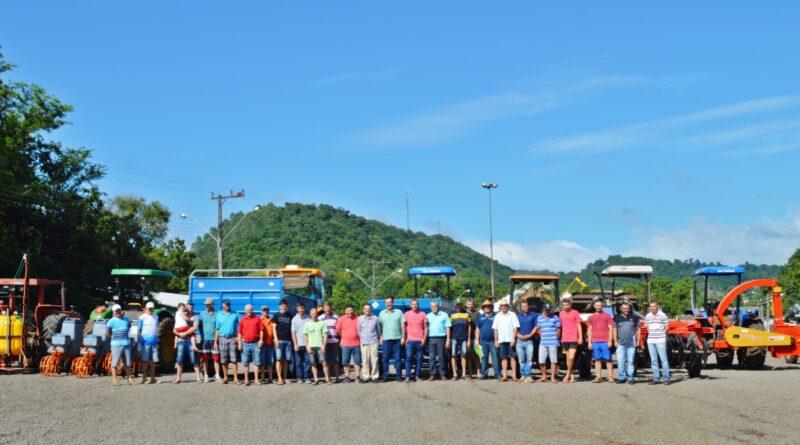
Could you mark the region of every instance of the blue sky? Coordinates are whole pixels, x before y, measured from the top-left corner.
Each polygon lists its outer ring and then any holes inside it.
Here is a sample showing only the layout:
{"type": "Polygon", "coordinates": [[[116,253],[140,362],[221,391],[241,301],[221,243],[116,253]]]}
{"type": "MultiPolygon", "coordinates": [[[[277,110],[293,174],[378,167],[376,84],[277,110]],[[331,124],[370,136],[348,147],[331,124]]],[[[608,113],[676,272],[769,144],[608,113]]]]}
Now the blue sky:
{"type": "MultiPolygon", "coordinates": [[[[403,227],[403,190],[410,190],[412,228],[430,233],[442,232],[479,250],[488,251],[487,195],[479,184],[489,180],[501,185],[494,193],[496,258],[512,266],[572,270],[608,253],[639,254],[662,258],[783,263],[800,243],[800,209],[797,202],[800,137],[800,58],[796,57],[800,6],[795,2],[702,2],[670,2],[659,5],[636,2],[564,4],[461,2],[189,2],[10,2],[4,4],[0,39],[6,59],[19,66],[9,77],[39,84],[75,108],[70,125],[54,135],[67,145],[93,148],[96,160],[109,166],[101,187],[111,195],[131,193],[162,201],[175,213],[187,212],[210,227],[216,215],[209,193],[244,188],[248,199],[228,201],[225,211],[241,211],[263,202],[323,202],[403,227]]],[[[204,229],[177,217],[171,224],[172,233],[192,240],[204,229]]]]}

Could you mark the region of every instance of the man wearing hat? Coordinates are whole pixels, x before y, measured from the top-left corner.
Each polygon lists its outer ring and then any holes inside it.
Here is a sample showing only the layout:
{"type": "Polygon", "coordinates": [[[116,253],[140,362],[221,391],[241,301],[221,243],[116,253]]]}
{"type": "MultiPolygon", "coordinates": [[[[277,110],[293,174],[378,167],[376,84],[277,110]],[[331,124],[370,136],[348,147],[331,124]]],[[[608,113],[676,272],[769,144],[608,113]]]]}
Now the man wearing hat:
{"type": "Polygon", "coordinates": [[[486,299],[481,306],[482,312],[478,318],[476,325],[476,337],[480,345],[481,351],[481,379],[486,379],[488,376],[488,366],[489,356],[491,355],[493,369],[495,378],[500,378],[500,369],[496,346],[495,348],[493,325],[495,318],[495,314],[493,311],[493,304],[491,300],[486,299]]]}
{"type": "Polygon", "coordinates": [[[114,386],[121,386],[117,376],[117,370],[121,357],[123,360],[123,369],[128,381],[129,386],[137,383],[133,380],[130,367],[132,363],[131,350],[129,336],[131,322],[128,317],[123,315],[122,310],[120,305],[116,304],[112,307],[113,316],[107,324],[107,334],[110,339],[110,343],[112,354],[112,381],[114,386]]]}
{"type": "Polygon", "coordinates": [[[231,306],[230,300],[222,299],[222,312],[217,314],[215,328],[215,342],[214,349],[220,350],[220,367],[222,372],[223,378],[219,383],[228,384],[228,365],[232,364],[234,384],[239,385],[237,357],[236,358],[237,346],[238,316],[230,310],[231,306]]]}
{"type": "Polygon", "coordinates": [[[519,327],[519,322],[515,313],[509,311],[509,302],[506,298],[500,301],[500,313],[495,316],[492,328],[494,332],[494,341],[497,348],[497,354],[501,362],[502,372],[502,382],[508,381],[508,366],[510,361],[511,375],[513,381],[518,381],[516,374],[515,348],[519,327]]]}
{"type": "Polygon", "coordinates": [[[204,302],[206,310],[199,314],[199,318],[201,327],[200,331],[202,340],[201,345],[201,358],[205,383],[209,383],[209,360],[213,361],[216,381],[221,382],[219,363],[220,356],[218,348],[215,345],[216,319],[218,314],[214,307],[214,300],[208,297],[204,302]]]}
{"type": "Polygon", "coordinates": [[[540,335],[540,341],[538,359],[540,368],[542,375],[538,382],[547,382],[547,361],[549,357],[551,367],[551,375],[550,382],[556,383],[558,364],[557,355],[559,344],[559,338],[561,334],[561,325],[559,317],[552,313],[552,308],[550,304],[545,303],[542,307],[542,313],[537,319],[536,326],[534,333],[540,335]]]}
{"type": "Polygon", "coordinates": [[[150,377],[150,384],[158,383],[155,377],[155,363],[158,362],[158,347],[159,343],[158,328],[159,322],[158,317],[154,312],[154,303],[151,301],[146,303],[145,312],[138,318],[137,325],[139,334],[140,348],[140,360],[144,367],[144,371],[142,374],[142,384],[147,383],[148,374],[150,377]]]}

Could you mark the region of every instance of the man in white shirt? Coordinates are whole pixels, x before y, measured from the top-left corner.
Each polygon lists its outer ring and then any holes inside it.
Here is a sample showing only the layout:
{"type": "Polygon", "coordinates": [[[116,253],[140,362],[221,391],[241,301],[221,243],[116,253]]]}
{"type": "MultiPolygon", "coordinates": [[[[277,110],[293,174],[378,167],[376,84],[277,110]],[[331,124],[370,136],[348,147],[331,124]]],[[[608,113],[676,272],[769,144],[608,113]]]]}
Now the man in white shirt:
{"type": "Polygon", "coordinates": [[[142,375],[142,384],[147,383],[148,374],[150,377],[149,384],[156,384],[158,382],[155,376],[155,364],[158,360],[158,353],[159,339],[158,332],[159,322],[158,317],[154,312],[154,303],[151,301],[146,303],[145,311],[139,318],[137,322],[139,334],[140,348],[140,359],[144,368],[142,375]]]}
{"type": "Polygon", "coordinates": [[[666,342],[669,329],[669,318],[661,311],[658,302],[651,302],[649,306],[649,311],[645,318],[645,326],[647,330],[647,342],[648,350],[651,361],[653,380],[649,383],[652,385],[662,383],[666,385],[670,385],[670,376],[669,363],[667,355],[666,342]],[[659,372],[659,359],[661,362],[661,369],[663,372],[663,381],[659,372]]]}
{"type": "Polygon", "coordinates": [[[514,359],[515,351],[515,344],[520,324],[515,313],[509,311],[509,304],[507,300],[503,300],[500,305],[500,311],[495,317],[492,327],[494,334],[494,340],[498,356],[501,362],[502,376],[501,382],[509,381],[507,372],[509,361],[511,365],[511,375],[514,382],[518,381],[516,374],[516,363],[514,359]]]}

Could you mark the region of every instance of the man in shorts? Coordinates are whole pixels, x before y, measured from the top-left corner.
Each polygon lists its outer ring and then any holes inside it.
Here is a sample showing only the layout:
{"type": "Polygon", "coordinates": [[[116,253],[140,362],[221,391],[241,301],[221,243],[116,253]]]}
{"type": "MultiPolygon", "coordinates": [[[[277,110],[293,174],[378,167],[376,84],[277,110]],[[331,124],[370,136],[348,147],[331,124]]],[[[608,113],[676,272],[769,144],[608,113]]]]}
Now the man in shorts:
{"type": "Polygon", "coordinates": [[[336,328],[339,318],[332,310],[331,302],[325,302],[323,309],[323,314],[319,319],[327,326],[327,337],[325,347],[325,360],[335,379],[336,383],[340,381],[339,377],[340,373],[339,360],[341,353],[340,340],[336,328]]]}
{"type": "Polygon", "coordinates": [[[471,347],[471,340],[473,336],[471,318],[469,314],[465,311],[462,302],[456,303],[456,311],[450,316],[451,322],[451,335],[452,339],[451,348],[451,360],[452,380],[456,382],[458,371],[458,358],[460,358],[462,373],[462,379],[471,379],[467,364],[467,352],[471,347]]]}
{"type": "Polygon", "coordinates": [[[324,322],[318,320],[318,313],[317,308],[313,307],[310,310],[310,319],[304,325],[304,341],[306,353],[308,354],[308,360],[311,365],[311,369],[313,376],[313,385],[319,385],[318,370],[319,365],[322,365],[327,385],[331,384],[328,364],[325,358],[325,339],[327,332],[327,327],[324,322]]]}
{"type": "Polygon", "coordinates": [[[258,376],[261,363],[261,347],[263,347],[263,324],[260,318],[253,313],[253,307],[251,303],[245,306],[245,315],[240,318],[237,333],[237,339],[238,347],[241,352],[241,358],[244,370],[244,385],[249,387],[250,383],[249,377],[250,366],[251,362],[255,367],[253,371],[254,381],[255,385],[261,385],[258,376]]]}
{"type": "Polygon", "coordinates": [[[602,362],[605,362],[608,372],[608,382],[613,383],[613,366],[611,350],[613,346],[613,318],[603,310],[603,302],[598,300],[593,303],[595,311],[587,320],[587,342],[589,349],[593,351],[593,358],[595,362],[595,378],[592,383],[599,383],[603,380],[601,376],[602,370],[602,362]]]}
{"type": "Polygon", "coordinates": [[[468,348],[467,361],[468,375],[474,376],[479,369],[480,361],[476,351],[476,347],[478,343],[477,332],[477,323],[480,316],[480,311],[476,308],[474,299],[471,298],[467,300],[466,307],[466,311],[470,316],[473,336],[471,339],[472,348],[468,348]]]}
{"type": "Polygon", "coordinates": [[[123,315],[122,310],[120,305],[116,304],[112,307],[112,312],[113,316],[107,324],[107,336],[111,339],[110,343],[112,354],[112,382],[115,387],[121,385],[117,377],[117,371],[121,358],[123,363],[123,370],[127,378],[129,386],[136,384],[132,377],[130,366],[132,365],[131,348],[129,334],[131,326],[131,322],[129,318],[123,315]]]}
{"type": "Polygon", "coordinates": [[[159,343],[158,328],[159,322],[158,317],[154,312],[155,304],[151,301],[145,305],[145,311],[139,318],[137,322],[140,344],[140,359],[144,369],[142,375],[142,384],[147,383],[148,374],[150,378],[149,384],[154,384],[158,383],[155,376],[155,363],[158,362],[158,349],[159,343]]]}
{"type": "Polygon", "coordinates": [[[218,349],[215,346],[216,321],[217,313],[214,308],[214,300],[208,297],[204,302],[206,310],[199,314],[201,338],[201,354],[200,354],[203,370],[205,383],[209,383],[209,360],[213,361],[216,381],[221,382],[219,362],[220,356],[218,349]]]}
{"type": "Polygon", "coordinates": [[[542,314],[538,317],[534,334],[540,336],[538,359],[539,365],[542,375],[538,382],[547,382],[547,360],[550,360],[551,374],[550,379],[551,383],[557,383],[558,357],[558,348],[560,345],[559,339],[561,336],[561,325],[559,317],[552,313],[552,307],[546,303],[542,307],[542,314]]]}
{"type": "Polygon", "coordinates": [[[226,384],[229,382],[228,375],[228,364],[232,365],[234,384],[239,385],[237,357],[237,349],[238,315],[230,311],[231,307],[229,299],[222,299],[222,312],[218,313],[216,319],[215,343],[214,349],[220,351],[220,368],[222,372],[223,379],[217,381],[222,384],[226,384]]]}
{"type": "Polygon", "coordinates": [[[497,355],[501,362],[502,382],[508,381],[508,366],[510,361],[511,375],[513,382],[519,381],[516,376],[515,347],[519,326],[519,322],[515,313],[509,311],[509,304],[507,300],[502,300],[500,304],[500,311],[495,317],[492,327],[494,334],[495,347],[497,348],[497,355]]]}
{"type": "Polygon", "coordinates": [[[276,358],[278,385],[283,385],[288,382],[289,360],[293,352],[293,344],[291,331],[292,321],[292,316],[288,309],[288,302],[282,299],[279,304],[279,311],[273,318],[273,336],[277,339],[276,358]]]}
{"type": "Polygon", "coordinates": [[[359,384],[362,382],[361,377],[361,355],[360,340],[358,330],[358,318],[355,313],[353,304],[348,304],[345,308],[345,314],[339,318],[336,327],[337,334],[341,340],[342,360],[344,375],[343,383],[348,383],[352,382],[350,375],[350,364],[352,359],[355,370],[355,382],[359,384]]]}
{"type": "Polygon", "coordinates": [[[561,309],[559,316],[562,330],[561,339],[562,348],[565,352],[566,357],[567,371],[563,381],[565,383],[574,383],[575,379],[573,371],[578,346],[583,345],[583,334],[581,320],[579,312],[571,307],[571,299],[565,297],[561,302],[561,309]]]}

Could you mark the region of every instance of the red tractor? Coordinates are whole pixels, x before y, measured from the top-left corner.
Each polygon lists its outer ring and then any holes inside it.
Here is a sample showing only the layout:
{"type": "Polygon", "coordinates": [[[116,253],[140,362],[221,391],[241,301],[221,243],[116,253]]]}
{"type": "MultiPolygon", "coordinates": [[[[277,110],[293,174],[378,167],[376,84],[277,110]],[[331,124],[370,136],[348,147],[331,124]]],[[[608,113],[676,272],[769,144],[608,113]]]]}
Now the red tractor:
{"type": "Polygon", "coordinates": [[[24,255],[19,269],[25,271],[22,278],[0,278],[0,371],[9,372],[33,372],[39,369],[40,362],[53,348],[53,337],[60,333],[65,319],[80,319],[79,313],[65,309],[65,287],[62,281],[29,277],[28,255],[24,255]]]}

